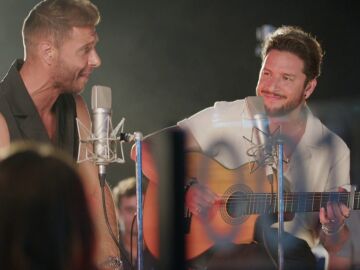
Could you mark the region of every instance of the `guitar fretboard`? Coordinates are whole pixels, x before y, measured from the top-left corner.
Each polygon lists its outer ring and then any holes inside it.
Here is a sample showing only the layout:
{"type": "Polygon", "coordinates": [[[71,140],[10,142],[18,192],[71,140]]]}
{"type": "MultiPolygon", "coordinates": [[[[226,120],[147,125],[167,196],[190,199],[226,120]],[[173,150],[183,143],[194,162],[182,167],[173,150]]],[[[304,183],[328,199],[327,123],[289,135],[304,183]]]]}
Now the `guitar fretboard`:
{"type": "MultiPolygon", "coordinates": [[[[293,212],[318,212],[321,207],[325,207],[328,202],[334,202],[341,203],[349,207],[353,204],[353,209],[360,209],[360,196],[359,192],[355,192],[353,199],[353,203],[351,202],[352,198],[349,192],[307,192],[293,193],[285,192],[283,197],[284,199],[284,212],[292,213],[293,212]]],[[[242,215],[261,214],[271,214],[277,212],[278,206],[277,193],[248,193],[236,192],[229,196],[225,202],[228,213],[233,217],[242,215]]]]}

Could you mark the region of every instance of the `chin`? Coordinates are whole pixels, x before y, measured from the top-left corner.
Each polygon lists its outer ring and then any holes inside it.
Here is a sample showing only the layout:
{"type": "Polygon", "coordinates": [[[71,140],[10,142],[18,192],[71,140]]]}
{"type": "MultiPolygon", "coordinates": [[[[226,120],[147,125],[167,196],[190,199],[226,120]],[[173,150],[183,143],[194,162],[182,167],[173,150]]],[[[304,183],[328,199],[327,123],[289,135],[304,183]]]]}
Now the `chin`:
{"type": "Polygon", "coordinates": [[[81,94],[83,91],[83,89],[72,87],[71,89],[67,91],[67,93],[72,94],[81,94]]]}
{"type": "Polygon", "coordinates": [[[276,117],[277,116],[282,116],[286,114],[284,108],[282,107],[277,107],[277,108],[265,106],[265,110],[267,114],[267,115],[276,117]]]}
{"type": "Polygon", "coordinates": [[[85,88],[85,86],[82,87],[77,89],[76,92],[77,93],[79,94],[83,92],[85,88]]]}
{"type": "Polygon", "coordinates": [[[77,84],[72,87],[72,92],[75,94],[79,94],[83,92],[85,88],[85,85],[87,84],[83,83],[79,83],[77,84]]]}
{"type": "Polygon", "coordinates": [[[82,77],[84,76],[80,77],[77,81],[76,80],[73,86],[74,92],[80,93],[84,90],[86,85],[88,81],[88,77],[82,77]]]}

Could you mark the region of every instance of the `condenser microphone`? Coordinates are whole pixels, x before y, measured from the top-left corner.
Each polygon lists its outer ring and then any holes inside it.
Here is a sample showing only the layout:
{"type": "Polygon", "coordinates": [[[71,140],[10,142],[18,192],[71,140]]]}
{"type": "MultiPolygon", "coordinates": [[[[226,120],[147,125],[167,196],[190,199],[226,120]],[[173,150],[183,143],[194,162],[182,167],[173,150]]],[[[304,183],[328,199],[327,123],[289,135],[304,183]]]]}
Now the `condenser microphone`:
{"type": "Polygon", "coordinates": [[[257,158],[261,160],[260,164],[261,163],[265,165],[265,170],[268,178],[272,178],[273,172],[272,166],[274,162],[273,151],[273,144],[271,138],[271,134],[269,128],[269,121],[264,108],[263,98],[258,96],[250,96],[245,99],[247,104],[248,111],[252,118],[253,126],[253,131],[256,137],[258,143],[257,147],[259,151],[257,158]]]}
{"type": "Polygon", "coordinates": [[[112,144],[117,142],[112,142],[110,136],[112,131],[111,116],[111,88],[104,86],[93,86],[92,91],[91,99],[92,119],[92,134],[94,138],[93,149],[96,158],[95,162],[99,167],[99,174],[105,174],[106,166],[110,161],[111,150],[117,148],[112,148],[112,144]]]}
{"type": "Polygon", "coordinates": [[[99,174],[104,178],[106,174],[106,165],[116,162],[121,163],[125,162],[123,150],[123,142],[131,142],[135,140],[135,135],[130,133],[124,133],[123,131],[125,119],[123,118],[114,129],[112,125],[111,88],[104,86],[93,86],[91,98],[91,116],[92,120],[90,129],[80,121],[80,119],[76,119],[79,141],[78,155],[77,162],[91,161],[92,162],[99,166],[99,174]]]}
{"type": "Polygon", "coordinates": [[[93,86],[91,99],[92,119],[92,136],[91,134],[93,145],[93,160],[99,167],[99,175],[105,175],[106,171],[106,165],[113,162],[124,163],[124,158],[122,144],[124,142],[132,142],[134,139],[134,135],[129,133],[123,133],[124,121],[125,121],[124,117],[114,130],[112,126],[112,111],[111,107],[112,103],[111,92],[111,88],[104,86],[93,86]],[[120,145],[121,157],[120,159],[117,155],[118,145],[120,145]]]}
{"type": "Polygon", "coordinates": [[[260,145],[262,146],[263,150],[263,155],[268,156],[272,155],[272,147],[270,142],[269,141],[270,134],[268,117],[265,114],[261,113],[257,113],[253,116],[254,120],[254,126],[256,130],[255,134],[260,145]]]}

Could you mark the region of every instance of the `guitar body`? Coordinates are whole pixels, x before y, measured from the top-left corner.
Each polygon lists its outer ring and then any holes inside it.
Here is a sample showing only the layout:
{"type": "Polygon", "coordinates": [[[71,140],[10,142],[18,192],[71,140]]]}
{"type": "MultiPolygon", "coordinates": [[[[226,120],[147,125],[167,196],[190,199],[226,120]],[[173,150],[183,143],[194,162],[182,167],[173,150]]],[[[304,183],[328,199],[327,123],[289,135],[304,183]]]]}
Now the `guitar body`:
{"type": "MultiPolygon", "coordinates": [[[[189,152],[186,157],[187,173],[186,171],[187,179],[194,178],[200,182],[222,198],[221,200],[206,211],[197,216],[192,214],[189,233],[185,234],[186,254],[186,259],[191,259],[198,256],[216,244],[222,244],[230,241],[237,244],[245,243],[249,243],[253,241],[255,224],[258,214],[240,214],[246,212],[256,212],[257,207],[264,207],[263,205],[249,204],[248,200],[239,199],[248,194],[257,193],[265,193],[270,194],[271,190],[271,186],[266,178],[264,170],[260,168],[251,173],[253,163],[248,163],[236,169],[231,170],[224,167],[216,161],[198,152],[189,152]]],[[[158,258],[159,254],[158,186],[150,181],[145,195],[143,216],[144,226],[144,239],[148,248],[153,255],[158,258]]]]}

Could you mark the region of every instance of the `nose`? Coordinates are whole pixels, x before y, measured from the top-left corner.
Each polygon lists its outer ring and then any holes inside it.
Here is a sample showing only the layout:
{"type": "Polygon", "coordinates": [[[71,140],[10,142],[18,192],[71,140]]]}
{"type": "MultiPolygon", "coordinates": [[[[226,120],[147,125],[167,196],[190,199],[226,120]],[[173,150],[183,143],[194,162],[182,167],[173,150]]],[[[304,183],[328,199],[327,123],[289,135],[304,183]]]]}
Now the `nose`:
{"type": "Polygon", "coordinates": [[[273,77],[268,81],[268,83],[267,88],[269,92],[275,93],[273,92],[278,92],[279,88],[279,84],[280,82],[279,78],[273,77]]]}
{"type": "Polygon", "coordinates": [[[100,66],[101,64],[101,60],[96,50],[94,49],[93,49],[89,57],[89,65],[94,68],[96,68],[100,66]]]}

